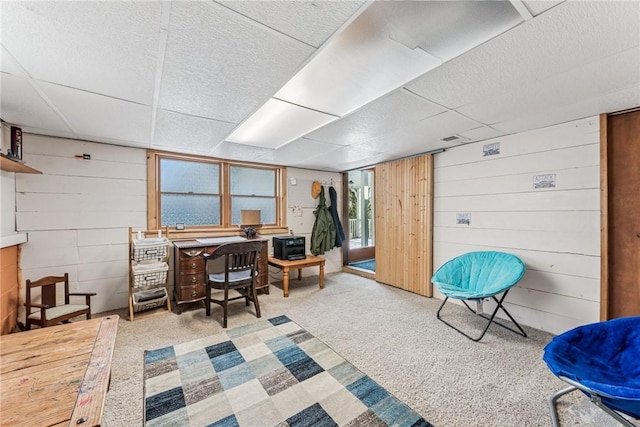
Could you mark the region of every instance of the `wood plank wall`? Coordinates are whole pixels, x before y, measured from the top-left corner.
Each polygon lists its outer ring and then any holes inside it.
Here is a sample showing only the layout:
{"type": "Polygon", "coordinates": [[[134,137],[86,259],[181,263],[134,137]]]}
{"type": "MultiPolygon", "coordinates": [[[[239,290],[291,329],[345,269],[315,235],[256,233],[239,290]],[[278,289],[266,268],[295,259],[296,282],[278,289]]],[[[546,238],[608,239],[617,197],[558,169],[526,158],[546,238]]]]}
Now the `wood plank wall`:
{"type": "Polygon", "coordinates": [[[14,330],[17,322],[19,285],[18,280],[18,253],[19,247],[17,245],[6,247],[1,249],[0,258],[0,335],[4,335],[9,333],[14,330]]]}
{"type": "MultiPolygon", "coordinates": [[[[28,242],[23,244],[21,260],[22,280],[38,278],[49,275],[59,275],[69,272],[71,291],[96,292],[97,296],[92,299],[92,311],[99,312],[127,306],[128,288],[128,226],[146,230],[146,150],[57,138],[24,134],[23,155],[29,165],[42,171],[43,175],[16,174],[16,223],[18,232],[28,232],[28,242]],[[83,160],[75,155],[90,154],[92,160],[83,160]]],[[[24,283],[21,289],[21,307],[24,300],[24,283]]]]}
{"type": "MultiPolygon", "coordinates": [[[[555,333],[560,333],[576,326],[599,320],[600,288],[600,210],[599,117],[593,117],[551,127],[454,148],[435,156],[434,181],[434,269],[456,255],[475,250],[495,250],[513,253],[521,257],[528,267],[523,280],[507,296],[508,310],[523,324],[555,333]],[[533,189],[533,176],[540,174],[556,174],[556,188],[533,189]],[[500,154],[483,157],[483,145],[500,142],[500,154]],[[471,213],[471,225],[456,224],[456,213],[471,213]]],[[[443,297],[434,289],[435,297],[443,297]]]]}
{"type": "Polygon", "coordinates": [[[431,154],[377,165],[375,169],[374,200],[376,259],[376,280],[403,289],[426,296],[432,296],[432,286],[430,280],[432,273],[432,257],[431,252],[432,236],[431,217],[433,193],[432,180],[433,163],[431,154]]]}

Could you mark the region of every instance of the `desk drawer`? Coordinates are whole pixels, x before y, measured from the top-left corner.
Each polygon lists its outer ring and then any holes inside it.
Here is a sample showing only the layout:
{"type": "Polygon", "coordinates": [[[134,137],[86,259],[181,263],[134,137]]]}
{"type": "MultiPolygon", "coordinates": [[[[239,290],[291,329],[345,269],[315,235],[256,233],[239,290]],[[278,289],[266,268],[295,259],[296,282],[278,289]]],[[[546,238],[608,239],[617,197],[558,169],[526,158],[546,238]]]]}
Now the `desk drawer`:
{"type": "Polygon", "coordinates": [[[181,260],[179,261],[180,267],[180,274],[185,274],[200,273],[204,272],[204,259],[199,256],[194,258],[185,259],[181,257],[181,260]]]}
{"type": "Polygon", "coordinates": [[[193,248],[189,249],[180,249],[179,252],[179,257],[180,261],[187,261],[191,260],[200,259],[202,254],[207,248],[193,248]]]}
{"type": "Polygon", "coordinates": [[[205,297],[205,287],[202,283],[198,283],[194,285],[189,285],[181,286],[177,289],[179,294],[178,296],[180,301],[188,301],[201,299],[205,297]]]}

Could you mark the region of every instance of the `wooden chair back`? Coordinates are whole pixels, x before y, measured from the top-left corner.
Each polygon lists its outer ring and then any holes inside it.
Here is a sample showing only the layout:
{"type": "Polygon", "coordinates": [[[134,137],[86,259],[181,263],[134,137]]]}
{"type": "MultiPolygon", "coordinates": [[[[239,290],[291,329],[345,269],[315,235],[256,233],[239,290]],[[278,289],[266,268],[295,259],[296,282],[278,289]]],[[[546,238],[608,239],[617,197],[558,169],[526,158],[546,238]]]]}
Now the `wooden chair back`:
{"type": "MultiPolygon", "coordinates": [[[[225,282],[229,282],[229,276],[233,274],[237,274],[250,271],[247,275],[250,280],[255,280],[258,262],[258,258],[262,248],[262,242],[258,241],[253,242],[250,241],[246,242],[236,242],[224,244],[215,249],[213,253],[205,257],[206,260],[212,260],[223,257],[225,261],[224,266],[225,282]]],[[[206,273],[208,278],[208,270],[206,273]]]]}
{"type": "Polygon", "coordinates": [[[31,325],[37,325],[41,327],[45,327],[57,324],[62,322],[65,323],[70,319],[82,315],[86,315],[87,319],[91,319],[91,314],[90,297],[97,295],[94,293],[70,293],[69,288],[69,277],[67,272],[62,276],[47,276],[35,281],[26,280],[26,299],[25,303],[26,311],[26,330],[30,329],[31,325]],[[64,283],[64,304],[58,304],[58,285],[64,283]],[[70,304],[70,296],[80,296],[85,298],[84,304],[70,304]],[[33,301],[38,298],[32,295],[33,288],[40,288],[40,302],[33,301]],[[55,307],[64,307],[60,309],[50,310],[55,307]]]}

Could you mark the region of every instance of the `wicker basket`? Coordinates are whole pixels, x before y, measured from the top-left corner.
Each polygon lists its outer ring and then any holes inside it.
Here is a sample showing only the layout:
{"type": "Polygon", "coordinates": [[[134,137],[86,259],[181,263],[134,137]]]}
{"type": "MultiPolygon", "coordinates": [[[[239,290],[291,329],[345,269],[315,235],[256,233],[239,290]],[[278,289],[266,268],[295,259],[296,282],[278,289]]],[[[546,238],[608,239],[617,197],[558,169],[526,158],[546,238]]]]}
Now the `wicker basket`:
{"type": "Polygon", "coordinates": [[[137,264],[132,267],[132,284],[133,288],[146,288],[157,287],[166,283],[169,266],[163,262],[161,263],[141,264],[137,264]]]}
{"type": "Polygon", "coordinates": [[[133,293],[132,295],[134,312],[145,310],[162,306],[165,304],[168,297],[167,292],[165,287],[160,287],[158,288],[145,290],[133,293]]]}
{"type": "Polygon", "coordinates": [[[169,242],[167,238],[143,238],[141,239],[134,239],[132,247],[132,259],[135,261],[149,261],[151,260],[164,261],[167,256],[169,242]]]}

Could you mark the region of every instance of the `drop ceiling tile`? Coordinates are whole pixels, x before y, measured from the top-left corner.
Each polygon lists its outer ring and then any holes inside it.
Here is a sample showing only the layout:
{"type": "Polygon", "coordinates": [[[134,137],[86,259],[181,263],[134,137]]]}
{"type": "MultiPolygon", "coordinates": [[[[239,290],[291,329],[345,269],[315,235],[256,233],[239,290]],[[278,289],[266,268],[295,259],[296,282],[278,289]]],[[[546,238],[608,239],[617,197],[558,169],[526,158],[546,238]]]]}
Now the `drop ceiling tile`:
{"type": "Polygon", "coordinates": [[[68,121],[76,133],[84,138],[96,137],[119,141],[126,141],[128,145],[145,147],[149,146],[151,122],[151,108],[146,106],[71,88],[44,82],[37,82],[38,85],[61,113],[68,121]]]}
{"type": "Polygon", "coordinates": [[[261,25],[222,6],[212,2],[173,2],[159,101],[160,108],[223,121],[238,123],[264,103],[283,85],[314,51],[312,47],[261,25]]]}
{"type": "Polygon", "coordinates": [[[278,164],[293,164],[307,158],[323,155],[331,156],[328,154],[340,148],[341,146],[323,142],[311,140],[306,138],[302,138],[264,154],[257,161],[278,164]]]}
{"type": "Polygon", "coordinates": [[[640,85],[640,49],[633,48],[604,58],[597,58],[592,62],[564,73],[543,79],[528,82],[522,85],[518,93],[506,93],[456,109],[461,113],[484,123],[493,123],[504,122],[535,115],[541,110],[552,109],[556,106],[578,103],[580,99],[597,97],[598,95],[621,91],[628,87],[632,88],[640,85]]]}
{"type": "Polygon", "coordinates": [[[349,145],[372,139],[379,135],[393,131],[425,118],[444,112],[445,110],[404,89],[400,89],[374,101],[347,117],[325,126],[307,135],[309,139],[343,145],[349,145]]]}
{"type": "Polygon", "coordinates": [[[196,154],[208,154],[232,131],[235,125],[231,123],[227,123],[203,118],[190,116],[164,110],[158,110],[152,145],[153,148],[196,154]]]}
{"type": "Polygon", "coordinates": [[[34,78],[150,105],[153,99],[154,79],[148,76],[155,76],[158,49],[161,2],[20,2],[2,2],[1,34],[2,43],[27,72],[34,78]]]}
{"type": "Polygon", "coordinates": [[[504,93],[517,93],[523,84],[564,72],[570,69],[636,46],[640,43],[640,2],[586,2],[570,1],[561,4],[541,15],[522,24],[510,31],[446,63],[405,86],[412,91],[439,104],[453,109],[504,93]]]}
{"type": "Polygon", "coordinates": [[[22,77],[28,77],[11,56],[7,50],[2,46],[0,52],[0,71],[10,74],[16,75],[22,77]]]}
{"type": "Polygon", "coordinates": [[[269,153],[272,149],[234,143],[224,141],[217,145],[209,154],[214,157],[243,161],[253,161],[269,153]]]}
{"type": "Polygon", "coordinates": [[[440,139],[480,127],[481,123],[472,120],[453,111],[447,112],[416,122],[395,132],[389,133],[365,142],[353,145],[350,147],[377,151],[402,156],[412,155],[429,151],[442,146],[450,146],[440,139]]]}
{"type": "Polygon", "coordinates": [[[505,122],[497,123],[492,126],[507,133],[515,133],[542,128],[556,124],[563,123],[582,118],[594,116],[604,113],[609,113],[621,111],[636,107],[640,104],[640,85],[633,88],[626,88],[618,92],[614,92],[594,97],[590,99],[582,99],[576,103],[563,105],[553,105],[546,109],[540,109],[530,116],[520,117],[505,122]]]}
{"type": "Polygon", "coordinates": [[[328,38],[332,35],[366,2],[363,1],[331,1],[327,2],[295,1],[268,2],[250,1],[218,1],[222,5],[291,37],[311,45],[317,48],[328,38]]]}
{"type": "Polygon", "coordinates": [[[342,147],[326,155],[317,156],[299,161],[290,165],[295,167],[308,168],[319,170],[340,172],[377,164],[392,159],[394,156],[384,153],[378,153],[362,150],[358,150],[348,147],[342,147]]]}
{"type": "Polygon", "coordinates": [[[56,132],[70,132],[71,130],[55,111],[50,107],[26,79],[13,75],[4,73],[0,73],[0,86],[1,90],[0,105],[1,117],[4,121],[21,126],[35,128],[42,130],[56,132]]]}
{"type": "Polygon", "coordinates": [[[523,0],[522,2],[533,16],[536,16],[560,4],[565,0],[556,1],[550,0],[523,0]]]}
{"type": "Polygon", "coordinates": [[[481,126],[481,127],[458,133],[459,135],[472,141],[481,141],[502,136],[506,134],[505,133],[496,129],[492,128],[488,126],[481,126]]]}

